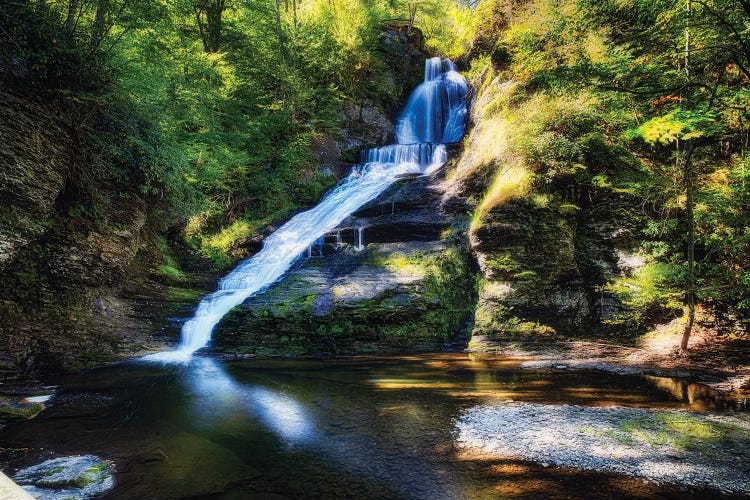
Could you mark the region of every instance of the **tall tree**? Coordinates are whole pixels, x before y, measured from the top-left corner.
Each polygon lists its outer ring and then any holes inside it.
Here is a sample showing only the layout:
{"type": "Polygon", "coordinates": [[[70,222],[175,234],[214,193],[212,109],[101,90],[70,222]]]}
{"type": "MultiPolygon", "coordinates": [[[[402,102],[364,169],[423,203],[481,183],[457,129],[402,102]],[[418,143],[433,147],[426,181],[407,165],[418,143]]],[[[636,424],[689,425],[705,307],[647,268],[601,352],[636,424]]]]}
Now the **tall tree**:
{"type": "Polygon", "coordinates": [[[90,45],[97,48],[100,44],[106,32],[106,18],[109,8],[109,0],[97,0],[91,34],[90,41],[90,45]]]}
{"type": "Polygon", "coordinates": [[[69,0],[68,5],[67,13],[65,23],[65,31],[72,34],[75,28],[75,24],[78,10],[78,0],[69,0]]]}
{"type": "Polygon", "coordinates": [[[648,74],[641,80],[635,93],[657,97],[656,101],[670,103],[660,116],[654,117],[639,128],[642,136],[652,144],[659,143],[673,147],[677,166],[681,174],[681,187],[685,202],[683,244],[685,271],[684,292],[687,315],[680,342],[680,351],[687,351],[695,320],[698,280],[711,281],[709,277],[700,274],[700,261],[696,259],[696,247],[699,240],[696,229],[695,198],[702,188],[696,182],[702,172],[696,172],[696,160],[709,158],[721,150],[720,139],[730,133],[719,121],[719,117],[734,105],[731,101],[732,91],[725,80],[728,73],[740,74],[739,80],[750,78],[746,68],[750,62],[750,17],[745,9],[745,0],[683,0],[674,4],[661,4],[660,29],[647,28],[640,39],[642,45],[657,47],[673,47],[672,69],[667,58],[659,64],[653,64],[652,54],[645,48],[642,63],[651,65],[657,73],[648,74]]]}
{"type": "MultiPolygon", "coordinates": [[[[693,144],[692,139],[688,139],[685,147],[684,160],[684,179],[686,198],[687,242],[686,256],[687,262],[686,304],[688,308],[688,315],[681,339],[680,348],[683,352],[687,351],[689,339],[691,335],[695,318],[695,222],[693,192],[693,181],[692,162],[693,144]]],[[[685,8],[686,12],[684,63],[684,71],[687,85],[691,82],[690,67],[691,42],[690,35],[692,10],[691,0],[686,0],[685,8]]]]}
{"type": "Polygon", "coordinates": [[[196,0],[194,4],[194,10],[205,52],[212,53],[218,52],[221,48],[222,40],[222,16],[227,7],[225,0],[196,0]]]}

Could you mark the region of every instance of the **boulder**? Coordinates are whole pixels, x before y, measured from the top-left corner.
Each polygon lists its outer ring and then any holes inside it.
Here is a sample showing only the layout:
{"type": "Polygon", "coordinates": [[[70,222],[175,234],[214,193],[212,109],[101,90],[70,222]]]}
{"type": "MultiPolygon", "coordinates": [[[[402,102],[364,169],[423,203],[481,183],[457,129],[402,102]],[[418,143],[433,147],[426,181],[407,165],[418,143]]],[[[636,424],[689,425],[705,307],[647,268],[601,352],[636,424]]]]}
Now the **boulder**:
{"type": "Polygon", "coordinates": [[[87,499],[96,497],[112,489],[114,485],[113,464],[93,455],[84,455],[55,458],[21,470],[16,473],[13,478],[21,487],[35,498],[52,500],[73,499],[87,499]]]}

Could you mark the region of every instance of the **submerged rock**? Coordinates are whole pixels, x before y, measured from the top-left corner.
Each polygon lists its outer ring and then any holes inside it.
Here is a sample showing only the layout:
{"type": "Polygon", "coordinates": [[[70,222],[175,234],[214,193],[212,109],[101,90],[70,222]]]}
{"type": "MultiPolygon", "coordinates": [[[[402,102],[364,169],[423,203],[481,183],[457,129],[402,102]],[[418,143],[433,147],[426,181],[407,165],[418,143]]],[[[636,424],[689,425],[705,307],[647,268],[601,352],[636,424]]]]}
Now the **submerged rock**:
{"type": "Polygon", "coordinates": [[[21,470],[14,476],[14,480],[21,485],[23,489],[36,498],[53,500],[62,499],[85,499],[92,498],[109,490],[114,486],[113,467],[111,462],[99,458],[93,455],[84,455],[55,458],[21,470]]]}
{"type": "Polygon", "coordinates": [[[24,420],[33,418],[46,408],[44,404],[47,400],[42,400],[34,397],[18,400],[0,395],[0,420],[24,420]]]}

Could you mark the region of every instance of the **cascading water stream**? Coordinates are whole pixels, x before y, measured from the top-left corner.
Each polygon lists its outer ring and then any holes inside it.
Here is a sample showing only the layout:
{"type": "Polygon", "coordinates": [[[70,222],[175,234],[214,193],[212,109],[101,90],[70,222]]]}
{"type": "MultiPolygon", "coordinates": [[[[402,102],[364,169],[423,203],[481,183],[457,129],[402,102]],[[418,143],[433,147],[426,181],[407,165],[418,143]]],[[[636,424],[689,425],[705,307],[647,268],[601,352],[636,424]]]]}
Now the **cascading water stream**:
{"type": "MultiPolygon", "coordinates": [[[[318,239],[334,229],[356,210],[382,193],[401,176],[408,174],[431,174],[448,160],[445,144],[460,141],[465,127],[467,83],[450,60],[437,57],[427,60],[425,70],[425,81],[414,90],[397,123],[397,144],[370,149],[363,156],[363,164],[354,167],[350,175],[329,192],[316,207],[298,214],[263,241],[262,251],[244,261],[220,281],[218,289],[201,300],[193,316],[182,327],[180,344],[176,350],[147,356],[148,360],[188,362],[193,352],[209,344],[213,328],[231,309],[280,279],[299,257],[306,254],[318,239]]],[[[360,230],[358,246],[362,247],[362,235],[360,230]]]]}

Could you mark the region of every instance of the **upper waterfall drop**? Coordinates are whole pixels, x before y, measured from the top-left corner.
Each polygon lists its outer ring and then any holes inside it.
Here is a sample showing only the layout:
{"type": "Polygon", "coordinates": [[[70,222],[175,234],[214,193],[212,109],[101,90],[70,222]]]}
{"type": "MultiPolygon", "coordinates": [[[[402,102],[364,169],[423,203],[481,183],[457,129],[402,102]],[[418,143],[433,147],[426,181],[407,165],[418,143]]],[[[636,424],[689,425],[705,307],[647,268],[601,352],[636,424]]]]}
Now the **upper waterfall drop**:
{"type": "Polygon", "coordinates": [[[298,214],[264,240],[261,251],[242,262],[219,282],[218,289],[201,300],[193,317],[182,326],[180,344],[176,350],[145,356],[147,360],[187,362],[195,351],[204,347],[210,342],[212,330],[229,311],[252,295],[262,291],[275,282],[321,237],[333,230],[356,210],[382,193],[401,176],[409,174],[430,174],[447,161],[446,143],[458,142],[462,138],[465,128],[467,83],[448,59],[437,57],[425,61],[425,81],[413,91],[397,125],[397,143],[368,150],[362,156],[362,164],[353,167],[352,172],[324,197],[314,208],[298,214]]]}
{"type": "Polygon", "coordinates": [[[463,137],[467,110],[466,105],[466,97],[468,90],[467,82],[450,60],[436,57],[426,61],[425,80],[412,93],[397,123],[397,139],[399,144],[427,143],[448,144],[460,141],[463,137]]]}

